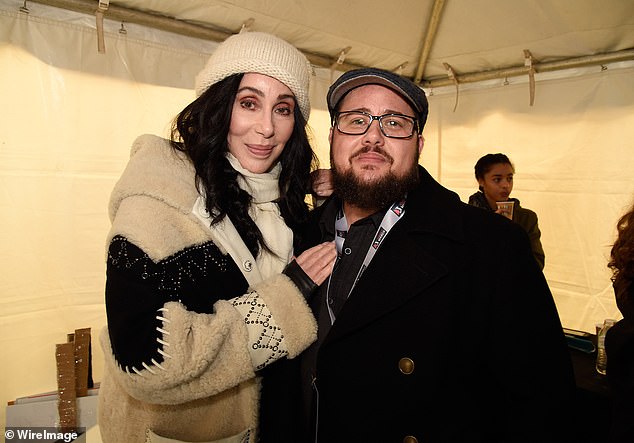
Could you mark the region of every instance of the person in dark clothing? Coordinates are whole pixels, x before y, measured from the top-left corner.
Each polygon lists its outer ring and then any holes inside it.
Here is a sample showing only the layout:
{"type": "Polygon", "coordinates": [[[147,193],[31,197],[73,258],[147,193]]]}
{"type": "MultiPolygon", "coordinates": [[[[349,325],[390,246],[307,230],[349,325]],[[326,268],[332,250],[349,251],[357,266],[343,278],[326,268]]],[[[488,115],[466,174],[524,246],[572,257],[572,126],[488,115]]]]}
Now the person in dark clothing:
{"type": "Polygon", "coordinates": [[[295,442],[561,442],[571,438],[567,416],[575,388],[570,359],[555,304],[544,277],[534,259],[526,232],[514,223],[461,202],[457,194],[439,185],[418,162],[424,143],[422,132],[429,108],[423,91],[410,81],[388,71],[367,68],[345,72],[329,89],[327,101],[332,120],[330,139],[334,192],[312,215],[301,237],[302,249],[334,239],[339,255],[332,274],[319,288],[310,302],[318,321],[318,340],[300,356],[303,433],[295,442]]]}
{"type": "Polygon", "coordinates": [[[611,249],[611,256],[608,266],[613,272],[612,279],[617,305],[624,317],[608,330],[605,341],[607,357],[607,376],[612,389],[613,401],[613,415],[611,429],[611,441],[617,443],[634,442],[634,291],[634,206],[629,211],[620,218],[617,224],[617,238],[611,249]]]}
{"type": "Polygon", "coordinates": [[[538,218],[535,212],[520,205],[520,200],[510,197],[513,187],[513,180],[516,169],[507,156],[501,153],[495,154],[488,154],[480,158],[475,165],[475,176],[479,186],[479,191],[471,195],[468,201],[470,205],[489,210],[506,216],[519,225],[526,231],[529,237],[533,254],[541,269],[545,266],[545,254],[540,240],[541,234],[538,224],[538,218]],[[497,202],[513,202],[512,212],[507,213],[505,209],[499,207],[497,202]]]}

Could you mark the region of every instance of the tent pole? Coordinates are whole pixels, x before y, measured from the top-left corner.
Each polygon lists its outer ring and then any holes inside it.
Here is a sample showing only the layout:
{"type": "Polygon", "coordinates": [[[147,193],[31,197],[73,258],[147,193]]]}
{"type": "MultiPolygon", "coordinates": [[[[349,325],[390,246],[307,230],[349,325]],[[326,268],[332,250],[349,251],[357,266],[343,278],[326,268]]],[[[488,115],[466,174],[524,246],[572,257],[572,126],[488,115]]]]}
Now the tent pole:
{"type": "MultiPolygon", "coordinates": [[[[541,63],[533,63],[532,67],[537,73],[554,71],[587,66],[600,65],[622,61],[634,60],[634,49],[630,49],[614,52],[573,58],[541,63]]],[[[480,81],[527,75],[530,68],[522,64],[521,66],[505,68],[503,69],[462,74],[457,74],[456,77],[459,83],[471,83],[480,81]]],[[[428,88],[454,85],[455,81],[449,77],[445,78],[441,78],[423,81],[420,86],[428,88]]]]}
{"type": "MultiPolygon", "coordinates": [[[[104,18],[111,20],[132,23],[178,34],[217,42],[221,42],[235,33],[213,29],[209,27],[197,25],[173,18],[122,7],[110,4],[107,10],[104,14],[104,18]]],[[[97,3],[93,0],[29,0],[29,1],[89,15],[94,15],[97,9],[97,3]]],[[[330,67],[338,58],[302,51],[307,58],[313,65],[321,67],[330,67]]],[[[362,67],[362,66],[344,62],[337,65],[338,70],[344,71],[362,67]]]]}
{"type": "MultiPolygon", "coordinates": [[[[193,24],[180,20],[156,14],[152,14],[110,4],[104,18],[141,25],[192,37],[219,42],[223,41],[234,33],[193,24]]],[[[415,80],[420,86],[429,88],[452,85],[457,81],[462,84],[488,80],[528,75],[528,68],[524,65],[496,70],[461,74],[456,74],[455,80],[448,77],[426,80],[422,80],[422,76],[445,0],[436,0],[430,21],[415,80]]],[[[534,63],[533,67],[537,73],[587,66],[604,64],[621,61],[634,60],[634,48],[621,51],[567,59],[543,63],[534,63]]],[[[93,0],[28,0],[34,2],[90,15],[94,15],[97,9],[97,3],[93,0]]],[[[304,52],[307,58],[315,66],[330,68],[336,60],[336,56],[332,57],[326,55],[304,52]]],[[[363,66],[345,62],[337,66],[338,70],[345,71],[363,66]]]]}
{"type": "Polygon", "coordinates": [[[414,83],[420,83],[422,79],[431,48],[440,22],[440,18],[445,0],[435,0],[428,26],[426,35],[421,52],[417,70],[414,79],[414,83]]]}
{"type": "MultiPolygon", "coordinates": [[[[182,21],[165,16],[143,12],[110,4],[103,18],[112,20],[138,24],[196,38],[215,41],[222,41],[229,37],[232,33],[216,30],[182,21]]],[[[93,0],[28,0],[32,2],[69,10],[90,15],[94,15],[97,9],[97,2],[93,0]]]]}

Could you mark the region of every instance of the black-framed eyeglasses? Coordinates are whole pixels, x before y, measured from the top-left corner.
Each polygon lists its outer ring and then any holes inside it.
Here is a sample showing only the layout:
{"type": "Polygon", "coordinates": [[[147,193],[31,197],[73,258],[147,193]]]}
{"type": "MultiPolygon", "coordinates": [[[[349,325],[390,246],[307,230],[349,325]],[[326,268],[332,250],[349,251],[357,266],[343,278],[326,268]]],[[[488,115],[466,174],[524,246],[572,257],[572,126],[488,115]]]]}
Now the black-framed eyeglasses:
{"type": "Polygon", "coordinates": [[[374,120],[378,121],[380,129],[383,135],[390,138],[411,138],[417,128],[417,122],[415,118],[410,116],[394,113],[377,116],[361,111],[344,111],[336,114],[334,121],[336,127],[341,133],[349,135],[361,135],[366,133],[374,120]]]}

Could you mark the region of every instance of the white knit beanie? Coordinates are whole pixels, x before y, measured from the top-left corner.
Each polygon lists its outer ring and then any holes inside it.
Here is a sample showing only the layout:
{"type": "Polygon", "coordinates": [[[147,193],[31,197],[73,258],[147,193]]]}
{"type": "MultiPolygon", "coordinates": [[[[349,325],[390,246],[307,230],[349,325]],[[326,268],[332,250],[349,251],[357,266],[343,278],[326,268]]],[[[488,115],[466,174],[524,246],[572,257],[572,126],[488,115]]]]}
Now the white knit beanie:
{"type": "Polygon", "coordinates": [[[311,65],[303,54],[293,46],[285,41],[273,35],[260,32],[243,32],[231,36],[218,46],[209,59],[202,71],[196,76],[195,83],[196,95],[200,96],[212,85],[233,74],[250,72],[263,74],[274,78],[285,84],[294,94],[303,116],[307,122],[310,112],[309,89],[310,76],[312,71],[311,65]]]}

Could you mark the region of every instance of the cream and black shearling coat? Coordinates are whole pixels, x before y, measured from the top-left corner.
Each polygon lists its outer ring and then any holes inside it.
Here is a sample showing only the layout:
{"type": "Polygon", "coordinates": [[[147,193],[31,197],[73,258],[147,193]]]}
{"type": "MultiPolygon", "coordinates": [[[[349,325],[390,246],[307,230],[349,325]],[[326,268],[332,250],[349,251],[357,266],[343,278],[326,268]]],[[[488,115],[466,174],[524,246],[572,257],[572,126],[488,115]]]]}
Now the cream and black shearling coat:
{"type": "Polygon", "coordinates": [[[241,434],[241,441],[254,442],[257,430],[260,380],[256,372],[281,357],[294,357],[316,339],[316,325],[305,299],[289,278],[279,273],[253,284],[259,278],[244,278],[250,272],[258,273],[252,257],[231,257],[223,245],[244,243],[229,230],[219,231],[206,225],[191,212],[199,196],[195,186],[193,165],[183,155],[174,151],[167,140],[146,134],[135,141],[128,166],[113,190],[109,208],[112,226],[108,239],[106,299],[108,327],[100,334],[106,365],[100,391],[99,425],[104,443],[143,442],[152,434],[183,441],[213,441],[241,434]],[[241,271],[236,262],[246,268],[241,271]]]}

